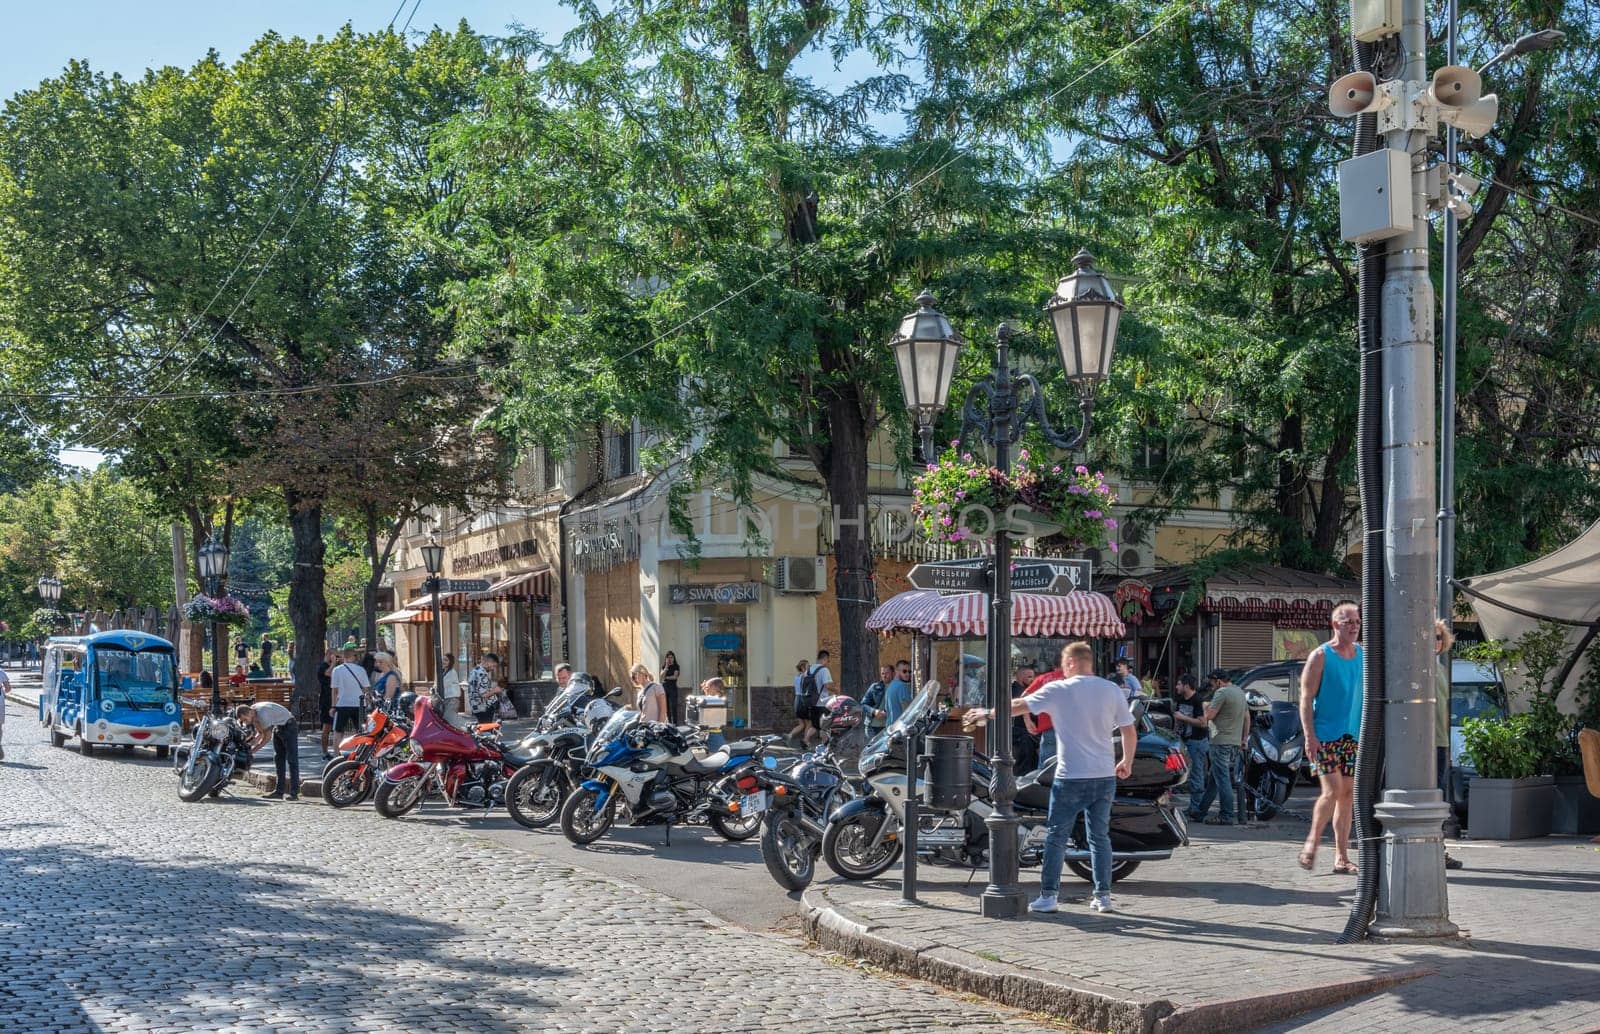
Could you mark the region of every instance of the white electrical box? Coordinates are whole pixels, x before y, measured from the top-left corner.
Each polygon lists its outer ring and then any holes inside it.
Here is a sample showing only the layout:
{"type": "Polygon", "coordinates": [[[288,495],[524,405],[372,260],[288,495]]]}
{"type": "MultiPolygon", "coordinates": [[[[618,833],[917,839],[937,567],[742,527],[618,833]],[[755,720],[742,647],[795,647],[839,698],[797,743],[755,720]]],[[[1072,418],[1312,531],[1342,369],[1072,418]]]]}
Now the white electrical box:
{"type": "Polygon", "coordinates": [[[1352,33],[1358,41],[1370,43],[1399,32],[1402,18],[1402,0],[1351,0],[1351,15],[1352,33]]]}
{"type": "Polygon", "coordinates": [[[1363,243],[1387,239],[1409,232],[1413,224],[1413,201],[1409,152],[1394,148],[1381,148],[1367,154],[1341,162],[1338,167],[1340,203],[1341,235],[1346,242],[1363,243]]]}

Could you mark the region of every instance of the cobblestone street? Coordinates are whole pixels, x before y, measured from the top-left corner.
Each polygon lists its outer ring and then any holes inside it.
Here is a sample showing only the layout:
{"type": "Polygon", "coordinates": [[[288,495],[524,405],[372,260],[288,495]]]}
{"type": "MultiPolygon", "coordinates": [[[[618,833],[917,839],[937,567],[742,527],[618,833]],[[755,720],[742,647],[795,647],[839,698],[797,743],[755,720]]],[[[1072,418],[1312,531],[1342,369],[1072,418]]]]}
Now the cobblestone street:
{"type": "Polygon", "coordinates": [[[219,801],[183,805],[169,764],[113,753],[88,758],[49,747],[29,712],[11,701],[0,773],[0,1031],[314,1030],[605,1031],[976,1031],[1041,1029],[1037,1021],[833,963],[783,937],[740,930],[660,894],[551,863],[444,825],[382,819],[367,808],[340,813],[310,802],[270,802],[238,784],[219,801]]]}

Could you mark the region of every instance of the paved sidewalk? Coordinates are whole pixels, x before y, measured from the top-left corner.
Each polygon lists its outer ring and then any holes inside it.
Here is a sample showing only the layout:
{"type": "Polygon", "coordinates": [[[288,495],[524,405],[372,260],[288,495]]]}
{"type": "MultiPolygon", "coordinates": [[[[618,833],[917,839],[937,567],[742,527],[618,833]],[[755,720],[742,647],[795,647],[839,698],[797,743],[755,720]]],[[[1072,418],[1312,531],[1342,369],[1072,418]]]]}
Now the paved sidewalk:
{"type": "MultiPolygon", "coordinates": [[[[985,873],[922,865],[918,906],[899,903],[898,868],[877,881],[816,883],[805,895],[808,926],[820,944],[900,971],[1017,1006],[1055,1013],[1088,1028],[1130,1032],[1233,1031],[1262,1028],[1321,1031],[1600,1031],[1600,851],[1579,837],[1515,843],[1465,842],[1450,846],[1468,868],[1450,873],[1452,916],[1466,935],[1453,945],[1334,945],[1352,903],[1355,878],[1330,874],[1331,850],[1322,852],[1316,874],[1299,871],[1293,859],[1304,825],[1285,822],[1246,829],[1207,827],[1194,831],[1195,843],[1170,862],[1147,863],[1113,891],[1117,912],[1102,916],[1087,909],[1087,884],[1066,872],[1062,893],[1081,896],[1055,915],[988,921],[977,914],[985,873]]],[[[1037,893],[1037,870],[1024,870],[1024,889],[1037,893]]]]}

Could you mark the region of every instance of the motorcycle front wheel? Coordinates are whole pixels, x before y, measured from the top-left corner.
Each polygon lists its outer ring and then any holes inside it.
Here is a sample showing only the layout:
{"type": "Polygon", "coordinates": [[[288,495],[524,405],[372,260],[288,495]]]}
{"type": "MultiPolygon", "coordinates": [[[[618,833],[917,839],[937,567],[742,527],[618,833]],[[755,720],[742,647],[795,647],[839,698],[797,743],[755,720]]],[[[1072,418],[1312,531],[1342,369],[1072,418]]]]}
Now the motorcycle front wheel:
{"type": "Polygon", "coordinates": [[[362,765],[354,759],[343,759],[324,771],[321,788],[321,794],[325,802],[331,807],[338,809],[351,807],[366,799],[372,789],[373,777],[371,767],[362,765]]]}
{"type": "Polygon", "coordinates": [[[715,831],[729,841],[738,842],[747,840],[759,833],[762,827],[762,816],[759,812],[746,815],[728,816],[715,811],[708,815],[709,823],[715,831]]]}
{"type": "Polygon", "coordinates": [[[558,819],[570,788],[570,781],[566,771],[553,764],[525,765],[510,778],[505,790],[505,804],[512,818],[526,828],[545,828],[558,819]]]}
{"type": "Polygon", "coordinates": [[[193,765],[186,765],[179,770],[179,796],[181,801],[191,803],[199,801],[212,791],[214,785],[220,778],[220,769],[204,754],[193,757],[193,765]]]}
{"type": "Polygon", "coordinates": [[[383,817],[392,819],[399,818],[419,807],[422,800],[422,781],[420,777],[393,782],[385,780],[378,787],[374,801],[375,810],[383,817]]]}
{"type": "Polygon", "coordinates": [[[788,811],[768,816],[762,837],[761,846],[763,861],[774,880],[789,891],[802,891],[813,881],[815,873],[815,845],[799,823],[788,811]]]}
{"type": "Polygon", "coordinates": [[[594,789],[580,786],[569,795],[560,812],[560,821],[562,832],[570,842],[581,846],[590,844],[604,836],[613,824],[616,807],[616,792],[610,795],[602,807],[595,807],[600,792],[594,789]]]}
{"type": "MultiPolygon", "coordinates": [[[[1114,860],[1111,871],[1111,882],[1115,883],[1129,876],[1140,864],[1140,860],[1130,859],[1114,860]]],[[[1072,872],[1087,882],[1093,883],[1092,867],[1089,863],[1073,859],[1069,859],[1065,862],[1072,872]]]]}
{"type": "Polygon", "coordinates": [[[1264,768],[1256,776],[1255,780],[1247,787],[1246,792],[1250,794],[1257,817],[1262,820],[1269,820],[1276,816],[1290,794],[1292,787],[1288,780],[1276,776],[1264,768]]]}
{"type": "Polygon", "coordinates": [[[875,848],[869,848],[871,837],[865,815],[856,815],[842,821],[829,823],[824,834],[822,845],[824,857],[829,867],[838,875],[849,880],[864,880],[874,878],[889,869],[900,857],[902,848],[899,838],[881,840],[875,848]]]}

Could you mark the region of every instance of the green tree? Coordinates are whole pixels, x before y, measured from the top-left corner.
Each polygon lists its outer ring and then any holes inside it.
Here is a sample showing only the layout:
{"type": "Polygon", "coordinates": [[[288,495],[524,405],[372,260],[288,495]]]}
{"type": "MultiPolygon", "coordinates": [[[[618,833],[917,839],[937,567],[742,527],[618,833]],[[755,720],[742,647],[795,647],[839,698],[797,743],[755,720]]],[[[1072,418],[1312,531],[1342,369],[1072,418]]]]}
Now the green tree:
{"type": "Polygon", "coordinates": [[[109,611],[131,607],[167,609],[173,602],[171,547],[167,521],[149,494],[107,465],[102,465],[91,473],[69,476],[62,481],[57,534],[61,549],[63,582],[74,587],[74,598],[85,608],[109,611]]]}
{"type": "MultiPolygon", "coordinates": [[[[412,219],[436,205],[450,183],[429,176],[425,160],[434,126],[468,102],[487,59],[479,39],[463,26],[454,33],[435,32],[413,48],[394,32],[363,36],[348,29],[314,43],[267,34],[231,67],[212,54],[188,70],[163,68],[134,81],[100,76],[81,63],[7,103],[0,138],[0,329],[18,341],[5,363],[10,382],[67,384],[101,401],[53,416],[76,439],[139,454],[138,469],[161,479],[164,497],[175,504],[190,471],[202,475],[196,496],[274,497],[291,527],[295,552],[289,603],[298,642],[322,642],[325,629],[323,516],[342,473],[339,462],[385,414],[362,412],[358,386],[427,375],[442,387],[440,345],[451,336],[432,306],[439,270],[425,262],[408,233],[412,219]]],[[[314,650],[296,664],[297,693],[314,693],[314,650]]],[[[197,544],[211,505],[185,503],[197,544]]],[[[460,388],[476,382],[476,371],[456,371],[460,388]]]]}
{"type": "MultiPolygon", "coordinates": [[[[582,23],[560,48],[519,40],[533,68],[487,81],[483,103],[459,117],[438,153],[461,187],[439,210],[435,235],[440,261],[458,272],[451,294],[459,340],[471,352],[509,357],[502,370],[502,426],[556,448],[600,423],[640,420],[658,444],[653,461],[670,464],[677,501],[700,483],[717,483],[748,501],[755,476],[796,477],[772,458],[771,442],[781,440],[806,459],[844,520],[834,528],[844,685],[865,684],[876,665],[876,640],[863,629],[874,592],[872,553],[860,522],[868,504],[868,441],[905,422],[887,339],[921,287],[931,285],[952,317],[990,328],[998,318],[1037,311],[1075,246],[1061,206],[1019,182],[1007,152],[952,143],[937,125],[889,141],[875,128],[874,117],[915,101],[926,88],[895,69],[831,91],[806,76],[801,60],[863,48],[889,63],[900,46],[919,46],[900,17],[874,18],[858,3],[793,2],[704,4],[665,0],[606,11],[574,3],[582,23]]],[[[982,347],[969,350],[969,372],[988,367],[982,347]]]]}

